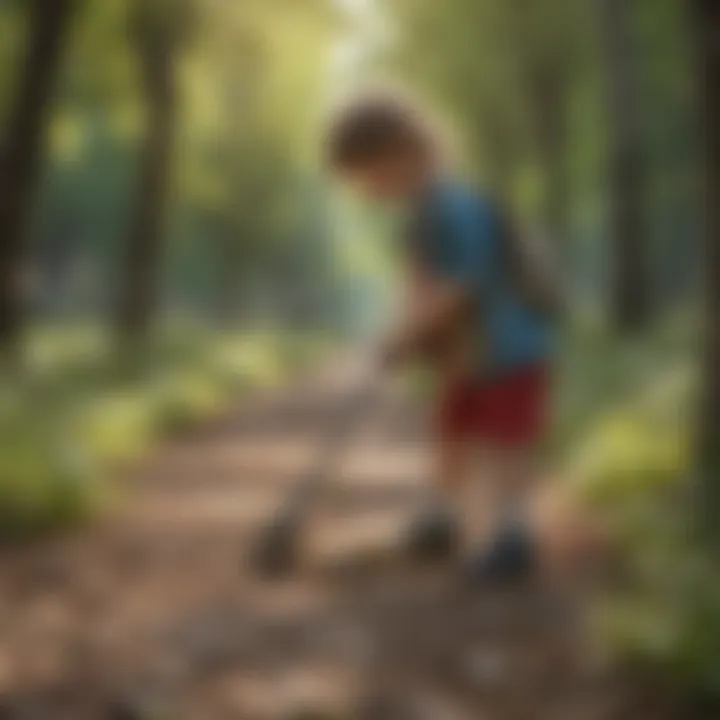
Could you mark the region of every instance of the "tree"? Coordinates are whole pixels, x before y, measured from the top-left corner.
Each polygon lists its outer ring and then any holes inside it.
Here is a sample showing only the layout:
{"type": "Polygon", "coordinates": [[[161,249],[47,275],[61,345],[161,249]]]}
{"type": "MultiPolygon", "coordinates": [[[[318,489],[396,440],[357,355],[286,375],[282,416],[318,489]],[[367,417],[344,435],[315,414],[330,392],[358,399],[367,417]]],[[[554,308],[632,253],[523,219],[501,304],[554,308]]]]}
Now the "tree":
{"type": "Polygon", "coordinates": [[[699,431],[699,465],[704,484],[703,490],[715,527],[720,516],[720,404],[720,34],[720,5],[714,0],[689,0],[695,39],[699,85],[700,113],[705,163],[705,265],[707,272],[705,283],[706,301],[706,348],[704,366],[701,421],[699,431]]]}
{"type": "Polygon", "coordinates": [[[49,106],[59,73],[65,43],[76,4],[75,0],[34,0],[30,9],[28,44],[20,78],[12,105],[5,138],[0,153],[0,347],[17,353],[23,323],[24,283],[27,259],[27,231],[37,189],[46,133],[50,117],[49,106]]]}
{"type": "Polygon", "coordinates": [[[202,31],[194,38],[192,51],[186,58],[188,77],[201,80],[187,85],[186,113],[183,123],[185,138],[179,187],[179,205],[190,202],[202,216],[203,251],[212,277],[209,299],[217,318],[232,324],[269,310],[283,314],[295,304],[287,299],[290,284],[298,276],[291,266],[299,238],[309,221],[303,215],[308,184],[314,182],[318,126],[317,115],[327,93],[326,65],[333,18],[328,14],[325,0],[250,0],[242,3],[207,3],[202,6],[202,31]]]}
{"type": "Polygon", "coordinates": [[[539,218],[546,234],[560,242],[565,239],[569,202],[567,180],[568,103],[572,66],[576,55],[575,40],[568,27],[568,15],[565,0],[549,0],[541,5],[526,0],[513,0],[502,5],[513,62],[520,96],[527,115],[530,136],[542,179],[542,194],[539,204],[539,218]]]}
{"type": "Polygon", "coordinates": [[[177,67],[178,54],[187,36],[190,22],[189,4],[185,2],[175,3],[168,0],[133,0],[130,31],[139,60],[147,122],[145,136],[140,152],[136,199],[126,241],[125,256],[117,309],[117,328],[120,341],[133,347],[147,335],[156,308],[163,255],[163,245],[178,108],[177,67]]]}
{"type": "Polygon", "coordinates": [[[612,245],[613,283],[611,294],[613,324],[621,331],[632,331],[642,327],[649,311],[646,234],[643,213],[645,174],[642,132],[638,102],[638,89],[637,66],[632,35],[632,17],[633,3],[626,0],[597,0],[605,86],[605,103],[607,111],[610,211],[610,232],[612,245]]]}
{"type": "Polygon", "coordinates": [[[535,140],[544,178],[544,195],[541,201],[541,219],[546,233],[560,242],[565,236],[567,223],[566,219],[568,202],[565,167],[567,144],[566,111],[567,83],[563,67],[551,61],[537,60],[528,70],[528,84],[527,88],[535,129],[535,140]]]}
{"type": "Polygon", "coordinates": [[[516,64],[513,59],[514,41],[506,7],[490,1],[451,0],[441,3],[419,3],[408,0],[391,0],[388,10],[397,30],[386,60],[425,96],[437,106],[443,108],[457,130],[461,131],[468,169],[481,178],[485,186],[497,197],[508,203],[512,203],[517,160],[524,148],[517,141],[519,133],[519,93],[516,64]],[[442,46],[442,51],[426,53],[427,46],[442,46]]]}

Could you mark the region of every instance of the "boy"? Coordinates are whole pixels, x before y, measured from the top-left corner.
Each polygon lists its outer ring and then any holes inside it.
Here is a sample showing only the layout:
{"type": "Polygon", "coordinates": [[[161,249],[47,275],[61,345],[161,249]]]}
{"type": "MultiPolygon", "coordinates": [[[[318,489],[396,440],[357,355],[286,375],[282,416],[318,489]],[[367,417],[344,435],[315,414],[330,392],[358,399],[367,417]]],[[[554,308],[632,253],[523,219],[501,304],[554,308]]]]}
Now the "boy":
{"type": "Polygon", "coordinates": [[[328,134],[328,162],[333,172],[370,198],[408,204],[410,212],[407,241],[408,299],[405,319],[384,344],[383,355],[386,366],[394,366],[416,356],[432,359],[439,389],[436,419],[436,478],[430,513],[422,515],[410,535],[419,547],[431,537],[451,533],[455,514],[471,505],[463,494],[468,486],[465,481],[479,450],[488,464],[496,510],[489,542],[480,544],[477,527],[466,528],[473,550],[465,567],[472,581],[515,579],[528,573],[534,565],[534,547],[525,514],[533,472],[533,454],[545,425],[552,337],[548,319],[528,302],[510,273],[502,219],[492,201],[447,177],[442,170],[436,143],[419,114],[395,97],[377,96],[358,99],[338,114],[328,134]]]}

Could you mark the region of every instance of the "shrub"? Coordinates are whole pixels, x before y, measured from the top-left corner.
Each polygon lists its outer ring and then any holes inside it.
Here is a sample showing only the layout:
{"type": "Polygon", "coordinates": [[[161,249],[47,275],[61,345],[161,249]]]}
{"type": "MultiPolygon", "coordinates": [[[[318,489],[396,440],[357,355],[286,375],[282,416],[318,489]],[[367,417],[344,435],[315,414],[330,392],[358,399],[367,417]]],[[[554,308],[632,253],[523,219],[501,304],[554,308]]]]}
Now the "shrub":
{"type": "MultiPolygon", "coordinates": [[[[645,352],[625,353],[622,391],[605,404],[601,413],[594,412],[580,424],[582,435],[570,448],[569,461],[572,489],[602,514],[616,538],[624,571],[621,580],[600,597],[596,618],[598,635],[619,661],[659,674],[668,687],[683,693],[720,696],[720,581],[715,570],[717,561],[693,527],[687,485],[691,472],[691,439],[694,374],[686,355],[676,352],[664,357],[662,368],[652,343],[645,352]]],[[[601,361],[611,366],[617,359],[609,353],[601,361]]],[[[668,337],[663,335],[660,341],[667,347],[668,337]]],[[[604,370],[612,375],[617,369],[604,370]]],[[[572,397],[572,388],[565,390],[572,397]]]]}
{"type": "Polygon", "coordinates": [[[109,340],[94,328],[66,328],[38,333],[29,347],[30,366],[23,376],[0,379],[0,466],[0,537],[22,537],[79,522],[90,516],[107,495],[107,478],[116,465],[142,456],[159,436],[185,429],[219,412],[244,389],[274,386],[293,369],[313,363],[327,347],[327,343],[312,338],[259,334],[232,335],[175,329],[149,345],[128,364],[112,362],[109,340]]]}

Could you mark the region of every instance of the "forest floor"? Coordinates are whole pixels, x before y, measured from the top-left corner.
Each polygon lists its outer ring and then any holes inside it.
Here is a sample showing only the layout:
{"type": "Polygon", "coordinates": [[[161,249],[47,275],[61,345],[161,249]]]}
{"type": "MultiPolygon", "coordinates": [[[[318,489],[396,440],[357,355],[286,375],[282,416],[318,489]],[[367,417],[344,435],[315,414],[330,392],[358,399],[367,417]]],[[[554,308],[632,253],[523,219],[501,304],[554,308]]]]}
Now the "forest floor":
{"type": "Polygon", "coordinates": [[[0,718],[11,720],[264,720],[326,718],[343,720],[660,720],[667,717],[661,703],[613,672],[593,648],[585,628],[583,591],[547,580],[521,590],[471,592],[461,587],[452,568],[422,568],[403,562],[392,548],[416,504],[427,471],[421,415],[411,403],[389,393],[358,428],[337,478],[318,509],[308,542],[307,565],[292,579],[276,585],[252,576],[245,555],[258,524],[281,500],[298,477],[315,460],[352,372],[339,370],[244,403],[232,414],[165,445],[131,472],[125,484],[121,510],[69,538],[4,551],[0,559],[0,718]]]}

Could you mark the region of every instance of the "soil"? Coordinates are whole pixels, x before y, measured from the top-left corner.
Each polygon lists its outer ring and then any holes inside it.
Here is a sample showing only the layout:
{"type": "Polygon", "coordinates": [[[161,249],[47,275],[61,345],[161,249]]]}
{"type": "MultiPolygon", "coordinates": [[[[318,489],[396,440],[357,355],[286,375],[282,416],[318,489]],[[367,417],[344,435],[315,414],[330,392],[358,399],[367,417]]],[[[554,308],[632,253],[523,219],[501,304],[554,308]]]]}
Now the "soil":
{"type": "Polygon", "coordinates": [[[275,583],[257,577],[246,562],[255,534],[297,481],[321,457],[353,373],[339,369],[263,397],[243,401],[234,412],[160,448],[124,479],[122,501],[114,513],[72,536],[3,551],[0,561],[0,720],[320,720],[661,720],[672,717],[656,694],[644,692],[610,667],[587,633],[585,593],[578,584],[546,577],[520,588],[471,590],[463,585],[454,566],[419,567],[400,557],[398,539],[417,505],[428,471],[422,413],[410,402],[389,392],[361,422],[309,523],[303,565],[292,577],[275,583]]]}

